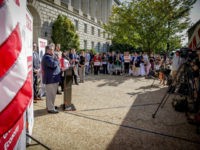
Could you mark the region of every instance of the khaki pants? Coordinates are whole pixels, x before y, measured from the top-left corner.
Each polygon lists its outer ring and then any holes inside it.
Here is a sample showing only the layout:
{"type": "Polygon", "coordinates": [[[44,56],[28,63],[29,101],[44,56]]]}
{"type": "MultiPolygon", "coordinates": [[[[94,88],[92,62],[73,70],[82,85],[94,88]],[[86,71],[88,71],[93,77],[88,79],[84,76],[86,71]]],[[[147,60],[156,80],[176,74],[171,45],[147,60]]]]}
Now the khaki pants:
{"type": "Polygon", "coordinates": [[[58,85],[58,83],[53,83],[51,84],[47,84],[45,85],[46,89],[46,106],[48,110],[55,110],[54,104],[56,96],[58,85]]]}
{"type": "Polygon", "coordinates": [[[174,81],[177,74],[177,71],[175,70],[173,70],[171,76],[172,74],[172,78],[174,81]]]}
{"type": "Polygon", "coordinates": [[[79,67],[79,71],[80,81],[83,82],[84,82],[85,76],[85,66],[81,66],[83,67],[79,67]]]}

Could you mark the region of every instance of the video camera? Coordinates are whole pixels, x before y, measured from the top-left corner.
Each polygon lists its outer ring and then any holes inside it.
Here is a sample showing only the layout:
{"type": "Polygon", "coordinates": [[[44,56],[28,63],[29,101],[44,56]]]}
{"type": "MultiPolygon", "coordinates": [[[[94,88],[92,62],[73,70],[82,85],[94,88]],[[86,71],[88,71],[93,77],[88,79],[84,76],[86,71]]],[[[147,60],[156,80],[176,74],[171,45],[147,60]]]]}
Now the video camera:
{"type": "Polygon", "coordinates": [[[181,48],[180,51],[180,57],[185,59],[186,61],[190,62],[196,58],[197,56],[196,51],[191,50],[193,49],[187,48],[181,48]]]}

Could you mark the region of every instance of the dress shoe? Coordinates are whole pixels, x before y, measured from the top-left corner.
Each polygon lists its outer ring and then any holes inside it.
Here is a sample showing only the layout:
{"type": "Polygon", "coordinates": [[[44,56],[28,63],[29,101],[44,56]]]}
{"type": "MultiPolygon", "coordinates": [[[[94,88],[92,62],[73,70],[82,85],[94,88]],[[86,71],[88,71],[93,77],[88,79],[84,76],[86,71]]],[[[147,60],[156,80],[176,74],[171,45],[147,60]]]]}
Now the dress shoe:
{"type": "Polygon", "coordinates": [[[59,113],[58,110],[48,110],[48,113],[54,114],[59,113]]]}
{"type": "Polygon", "coordinates": [[[41,98],[39,97],[35,97],[34,100],[41,100],[41,98]]]}
{"type": "Polygon", "coordinates": [[[62,92],[58,91],[57,92],[58,95],[62,95],[62,92]]]}

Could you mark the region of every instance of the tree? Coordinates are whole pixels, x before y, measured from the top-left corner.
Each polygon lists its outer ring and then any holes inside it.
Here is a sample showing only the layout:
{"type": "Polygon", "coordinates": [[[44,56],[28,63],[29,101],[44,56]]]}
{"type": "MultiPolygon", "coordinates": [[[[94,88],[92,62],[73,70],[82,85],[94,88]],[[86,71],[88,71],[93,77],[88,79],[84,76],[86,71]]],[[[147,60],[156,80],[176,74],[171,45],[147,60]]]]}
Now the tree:
{"type": "Polygon", "coordinates": [[[63,15],[59,15],[53,24],[52,29],[52,39],[55,44],[60,43],[61,45],[61,50],[67,50],[71,48],[79,49],[79,44],[80,46],[78,34],[76,32],[75,28],[73,24],[67,17],[63,15]]]}
{"type": "Polygon", "coordinates": [[[197,0],[133,0],[130,2],[125,2],[119,7],[113,7],[113,13],[107,25],[104,25],[105,30],[113,36],[112,40],[119,43],[123,43],[131,45],[134,47],[142,47],[142,49],[150,52],[155,51],[164,50],[162,49],[168,50],[181,45],[181,32],[189,27],[190,23],[189,16],[189,12],[192,6],[197,0]]]}

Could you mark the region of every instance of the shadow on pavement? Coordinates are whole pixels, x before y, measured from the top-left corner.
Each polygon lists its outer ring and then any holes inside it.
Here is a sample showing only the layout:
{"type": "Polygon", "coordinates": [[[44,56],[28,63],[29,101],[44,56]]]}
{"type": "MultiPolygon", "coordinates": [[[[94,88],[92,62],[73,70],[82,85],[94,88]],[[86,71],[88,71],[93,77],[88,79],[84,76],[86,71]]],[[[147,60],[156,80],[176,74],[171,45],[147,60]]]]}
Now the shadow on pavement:
{"type": "Polygon", "coordinates": [[[171,105],[171,99],[168,99],[167,103],[165,104],[164,108],[160,109],[155,119],[152,118],[152,114],[153,114],[158,105],[144,105],[144,107],[134,107],[134,106],[151,103],[159,103],[162,97],[166,93],[166,88],[154,91],[149,91],[142,93],[132,92],[134,93],[126,93],[132,95],[138,94],[136,99],[130,108],[128,113],[119,126],[119,128],[109,145],[108,144],[107,150],[113,150],[142,149],[155,149],[157,150],[164,149],[168,150],[173,149],[199,149],[200,144],[200,140],[199,135],[196,134],[195,130],[196,130],[195,126],[189,125],[186,120],[184,113],[179,113],[174,111],[171,105]]]}
{"type": "Polygon", "coordinates": [[[37,109],[39,110],[34,110],[34,117],[38,117],[46,115],[48,115],[47,110],[45,109],[37,109]]]}
{"type": "Polygon", "coordinates": [[[146,89],[155,89],[153,88],[157,89],[160,88],[159,85],[155,85],[151,86],[153,85],[149,85],[147,86],[143,86],[139,88],[135,89],[137,90],[146,89]]]}
{"type": "Polygon", "coordinates": [[[88,82],[89,81],[95,82],[101,80],[105,81],[104,82],[104,83],[98,85],[98,87],[109,86],[117,86],[125,82],[126,81],[131,79],[132,80],[136,82],[142,81],[140,80],[144,77],[138,77],[126,76],[122,75],[124,76],[114,75],[103,75],[102,74],[95,76],[93,75],[86,77],[88,82]]]}

